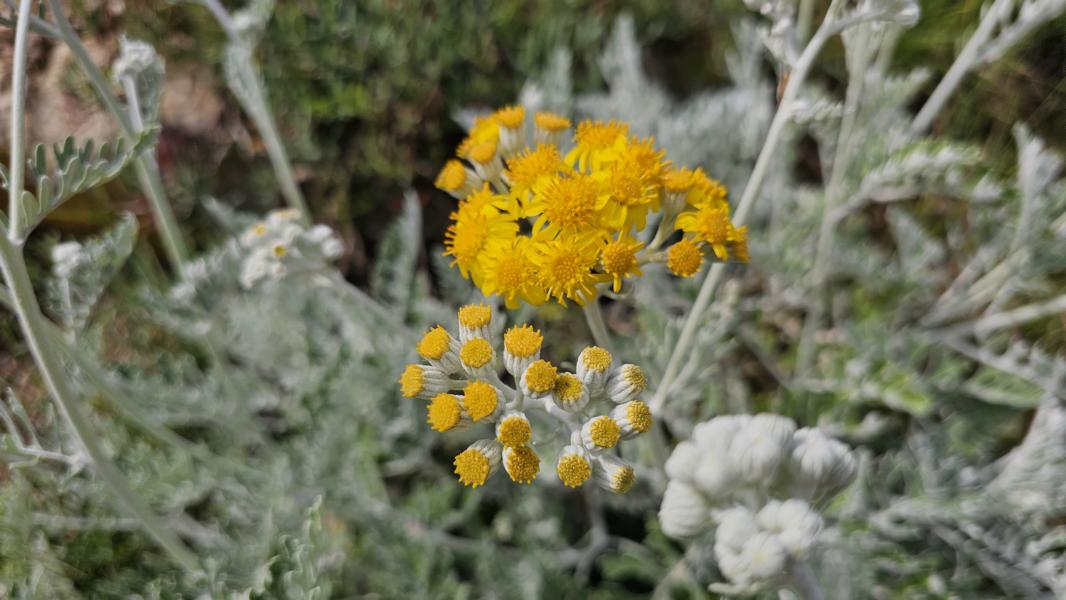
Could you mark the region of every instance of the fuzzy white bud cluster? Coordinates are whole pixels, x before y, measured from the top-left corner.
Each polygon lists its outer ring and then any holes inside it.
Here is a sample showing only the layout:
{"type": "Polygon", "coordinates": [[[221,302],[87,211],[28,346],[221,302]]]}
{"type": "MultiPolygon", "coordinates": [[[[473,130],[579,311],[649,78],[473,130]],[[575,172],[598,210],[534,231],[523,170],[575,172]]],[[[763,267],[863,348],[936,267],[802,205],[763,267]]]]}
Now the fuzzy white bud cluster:
{"type": "Polygon", "coordinates": [[[301,270],[318,268],[324,263],[339,257],[343,249],[342,243],[328,226],[320,225],[308,227],[300,222],[298,212],[294,210],[277,210],[269,213],[264,221],[255,224],[245,231],[240,238],[241,244],[246,250],[240,273],[240,284],[249,289],[265,279],[278,279],[297,267],[301,270]]]}
{"type": "Polygon", "coordinates": [[[803,562],[823,523],[812,505],[836,495],[855,479],[856,464],[849,447],[814,428],[798,429],[791,419],[771,414],[722,416],[696,425],[691,440],[680,442],[665,465],[669,480],[659,514],[664,533],[676,538],[691,538],[714,531],[714,553],[722,574],[728,578],[733,586],[720,586],[720,592],[751,592],[780,584],[793,562],[803,562]]]}

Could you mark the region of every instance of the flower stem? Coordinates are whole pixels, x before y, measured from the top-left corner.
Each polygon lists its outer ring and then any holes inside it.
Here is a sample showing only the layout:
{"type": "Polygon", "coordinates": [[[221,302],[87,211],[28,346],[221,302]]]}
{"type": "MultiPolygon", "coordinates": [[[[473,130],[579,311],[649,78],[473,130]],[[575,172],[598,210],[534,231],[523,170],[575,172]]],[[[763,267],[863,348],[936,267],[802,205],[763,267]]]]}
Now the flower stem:
{"type": "MultiPolygon", "coordinates": [[[[6,236],[0,236],[0,266],[14,309],[27,343],[48,389],[79,444],[84,450],[96,474],[114,496],[120,511],[136,517],[145,529],[177,563],[189,572],[198,571],[197,560],[172,529],[156,516],[148,506],[132,489],[126,479],[110,460],[66,380],[60,355],[52,344],[32,286],[20,248],[6,236]]],[[[12,69],[13,93],[11,139],[12,176],[23,169],[25,94],[17,88],[24,85],[26,64],[25,50],[32,0],[22,0],[16,25],[15,58],[12,69]]],[[[12,177],[9,189],[11,204],[16,207],[23,190],[22,179],[12,177]]]]}
{"type": "Polygon", "coordinates": [[[9,235],[13,239],[21,229],[22,209],[21,204],[21,196],[24,184],[25,164],[25,147],[24,143],[25,133],[24,113],[26,89],[26,51],[28,42],[29,16],[32,11],[32,0],[20,0],[13,57],[12,91],[11,100],[12,106],[10,128],[11,133],[9,199],[8,209],[9,235]]]}
{"type": "MultiPolygon", "coordinates": [[[[179,271],[188,259],[188,250],[165,192],[154,157],[147,152],[141,154],[134,162],[135,171],[140,185],[149,201],[164,249],[172,267],[179,271]]],[[[68,46],[103,104],[114,116],[128,142],[132,144],[138,133],[135,123],[111,91],[110,84],[92,60],[70,23],[63,10],[60,0],[49,0],[49,6],[54,16],[60,37],[68,46]]]]}
{"type": "Polygon", "coordinates": [[[593,339],[597,345],[605,349],[613,355],[616,355],[599,305],[597,299],[592,299],[584,305],[583,310],[593,339]]]}
{"type": "Polygon", "coordinates": [[[788,587],[798,594],[802,600],[824,600],[825,597],[812,571],[809,566],[805,561],[794,563],[789,572],[788,583],[788,587]]]}
{"type": "MultiPolygon", "coordinates": [[[[774,153],[791,115],[791,106],[820,51],[831,34],[837,31],[832,18],[827,16],[798,59],[784,91],[778,108],[771,123],[766,140],[757,159],[751,176],[745,188],[732,220],[738,225],[744,222],[760,190],[774,153]]],[[[661,380],[649,407],[655,412],[661,409],[667,394],[682,365],[683,357],[688,353],[697,329],[713,293],[721,281],[725,270],[725,263],[714,263],[706,275],[693,305],[687,316],[677,342],[671,354],[661,380]]]]}

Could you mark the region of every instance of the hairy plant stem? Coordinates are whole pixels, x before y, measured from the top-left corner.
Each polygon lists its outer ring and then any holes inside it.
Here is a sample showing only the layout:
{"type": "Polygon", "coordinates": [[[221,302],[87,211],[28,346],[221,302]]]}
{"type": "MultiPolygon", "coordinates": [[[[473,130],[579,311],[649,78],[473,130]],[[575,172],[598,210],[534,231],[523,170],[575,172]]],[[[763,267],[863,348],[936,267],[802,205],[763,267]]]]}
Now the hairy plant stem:
{"type": "Polygon", "coordinates": [[[225,33],[238,61],[239,69],[238,76],[245,93],[241,93],[230,83],[234,95],[254,122],[261,135],[282,193],[288,205],[299,212],[302,221],[306,224],[311,223],[311,214],[294,176],[288,156],[279,133],[262,84],[261,76],[252,59],[252,48],[248,47],[248,42],[240,36],[229,14],[218,0],[199,0],[210,11],[225,33]]]}
{"type": "Polygon", "coordinates": [[[799,595],[802,600],[824,600],[825,596],[818,583],[810,567],[804,560],[793,564],[788,576],[787,586],[799,595]]]}
{"type": "MultiPolygon", "coordinates": [[[[759,192],[775,151],[791,115],[792,105],[816,58],[827,40],[839,30],[840,24],[832,18],[833,10],[831,6],[830,13],[811,39],[798,60],[789,79],[761,150],[733,217],[735,224],[743,224],[759,192]]],[[[725,263],[713,263],[702,283],[696,299],[686,318],[680,334],[668,361],[661,380],[650,403],[652,411],[661,411],[667,393],[676,377],[691,346],[698,326],[715,290],[721,281],[725,270],[725,263]]]]}
{"type": "MultiPolygon", "coordinates": [[[[93,468],[113,496],[120,511],[138,519],[144,528],[179,565],[191,573],[198,570],[197,560],[172,529],[155,515],[130,486],[123,474],[111,462],[68,383],[61,359],[50,338],[27,271],[21,248],[5,236],[0,236],[0,267],[20,326],[46,386],[93,468]]],[[[12,95],[11,160],[12,174],[23,170],[25,95],[15,88],[12,95]]],[[[32,1],[22,0],[16,30],[16,49],[21,46],[24,51],[15,53],[12,81],[15,87],[24,85],[26,64],[25,47],[32,1]]],[[[13,218],[21,212],[18,202],[23,190],[21,178],[12,179],[9,189],[13,218]]]]}
{"type": "Polygon", "coordinates": [[[16,34],[13,55],[12,91],[11,100],[12,106],[10,126],[11,136],[10,161],[9,202],[8,207],[9,235],[13,240],[22,228],[21,196],[24,186],[25,164],[25,149],[24,145],[25,127],[23,111],[20,107],[24,107],[26,98],[26,72],[25,68],[29,26],[33,0],[21,0],[18,11],[19,17],[16,26],[16,34]]]}
{"type": "Polygon", "coordinates": [[[593,299],[586,303],[583,308],[584,314],[594,341],[599,346],[605,349],[615,356],[615,352],[603,316],[602,312],[597,300],[593,299]]]}
{"type": "Polygon", "coordinates": [[[834,243],[836,226],[839,222],[836,218],[835,208],[843,202],[845,193],[844,184],[853,152],[854,128],[861,106],[867,66],[870,58],[870,37],[866,36],[858,40],[853,63],[848,69],[850,76],[845,96],[844,110],[835,150],[830,179],[826,188],[814,262],[810,275],[814,290],[809,299],[810,303],[809,312],[805,318],[797,354],[796,374],[803,378],[811,367],[813,361],[814,336],[822,322],[827,302],[826,284],[828,279],[827,264],[834,243]]]}
{"type": "MultiPolygon", "coordinates": [[[[138,181],[149,201],[164,249],[172,267],[179,272],[188,259],[187,246],[165,192],[154,156],[148,153],[143,153],[133,162],[138,181]]],[[[111,91],[110,84],[92,60],[64,13],[60,0],[49,0],[49,6],[55,19],[57,30],[63,42],[67,44],[101,101],[115,118],[128,142],[133,144],[139,131],[131,117],[111,91]]]]}
{"type": "Polygon", "coordinates": [[[938,84],[911,124],[910,132],[913,137],[921,136],[930,126],[963,79],[977,62],[981,49],[987,44],[998,24],[998,17],[1013,6],[1015,0],[996,0],[985,13],[977,28],[947,72],[938,84]]]}

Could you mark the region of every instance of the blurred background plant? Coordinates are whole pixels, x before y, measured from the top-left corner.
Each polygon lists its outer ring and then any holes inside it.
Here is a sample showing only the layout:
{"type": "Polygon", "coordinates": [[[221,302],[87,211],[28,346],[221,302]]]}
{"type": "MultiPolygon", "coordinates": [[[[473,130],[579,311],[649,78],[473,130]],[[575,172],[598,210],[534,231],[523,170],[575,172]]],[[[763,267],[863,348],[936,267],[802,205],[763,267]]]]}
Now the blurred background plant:
{"type": "MultiPolygon", "coordinates": [[[[462,491],[449,472],[450,459],[469,440],[426,435],[421,407],[399,400],[394,383],[417,336],[435,321],[451,327],[453,306],[472,299],[470,288],[438,256],[451,199],[430,189],[433,177],[460,138],[463,110],[497,106],[522,97],[573,115],[626,119],[688,165],[702,164],[739,194],[760,150],[793,55],[769,53],[744,3],[360,3],[300,0],[275,5],[254,55],[299,187],[317,221],[334,225],[343,240],[342,275],[369,286],[371,299],[322,264],[243,289],[238,274],[247,252],[233,240],[282,199],[262,134],[229,90],[224,62],[227,37],[211,12],[193,3],[75,2],[69,11],[93,59],[105,68],[119,55],[119,32],[151,43],[167,61],[157,152],[162,179],[197,257],[173,288],[146,199],[128,174],[71,199],[44,221],[27,246],[31,276],[74,350],[67,359],[75,384],[118,467],[203,559],[207,574],[183,578],[130,519],[116,515],[68,435],[55,419],[8,313],[0,326],[0,380],[14,390],[5,440],[21,468],[0,473],[0,590],[15,597],[162,596],[199,591],[299,598],[375,591],[383,596],[620,597],[627,595],[697,596],[723,576],[714,568],[713,545],[668,542],[654,517],[666,481],[657,444],[641,442],[632,452],[641,482],[624,501],[587,498],[547,484],[526,495],[489,485],[478,495],[462,491]]],[[[1063,592],[1061,526],[1063,387],[1054,357],[1063,353],[1062,193],[1064,18],[1045,23],[966,76],[931,124],[936,140],[910,142],[910,121],[978,24],[982,2],[926,2],[916,27],[828,44],[817,62],[752,215],[753,266],[721,287],[678,374],[665,415],[669,440],[687,439],[694,424],[717,414],[769,409],[821,428],[858,449],[860,481],[824,512],[828,526],[809,560],[829,597],[1043,596],[1063,592]],[[842,174],[830,250],[817,250],[842,121],[850,114],[858,151],[842,174]]],[[[117,131],[63,45],[31,35],[28,134],[33,142],[116,138],[117,131]]],[[[650,273],[630,312],[612,304],[607,323],[618,338],[642,330],[662,337],[620,342],[623,356],[650,366],[653,387],[660,379],[700,282],[676,285],[650,273]]],[[[535,318],[583,332],[579,316],[544,311],[535,318]]],[[[589,341],[578,336],[546,353],[567,358],[589,341]]],[[[782,28],[769,1],[761,23],[782,28]]],[[[803,2],[817,17],[829,2],[803,2]]],[[[1015,8],[1003,17],[1019,22],[1026,11],[1015,8]]]]}

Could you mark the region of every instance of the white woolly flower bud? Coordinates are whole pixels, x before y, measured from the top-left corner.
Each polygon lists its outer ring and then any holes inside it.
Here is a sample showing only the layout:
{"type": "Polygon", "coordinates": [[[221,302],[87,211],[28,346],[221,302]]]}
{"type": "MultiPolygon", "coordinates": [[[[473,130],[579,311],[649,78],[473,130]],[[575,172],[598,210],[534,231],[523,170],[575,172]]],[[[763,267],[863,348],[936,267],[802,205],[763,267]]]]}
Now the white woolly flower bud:
{"type": "Polygon", "coordinates": [[[714,518],[718,525],[715,532],[715,551],[727,551],[737,554],[741,551],[745,542],[760,531],[753,512],[741,505],[714,513],[714,518]]]}
{"type": "Polygon", "coordinates": [[[621,404],[636,399],[647,387],[647,378],[643,370],[635,364],[623,364],[613,371],[607,381],[607,394],[610,400],[617,404],[621,404]]]}
{"type": "Polygon", "coordinates": [[[691,483],[694,478],[694,474],[699,464],[701,457],[700,449],[692,441],[682,441],[676,446],[665,464],[665,471],[669,479],[675,480],[679,480],[691,483]]]}
{"type": "Polygon", "coordinates": [[[624,494],[631,488],[636,479],[634,469],[620,458],[611,454],[600,454],[593,459],[594,463],[593,471],[596,482],[603,489],[619,494],[624,494]]]}
{"type": "Polygon", "coordinates": [[[822,526],[822,518],[814,512],[806,502],[796,499],[790,499],[785,501],[771,500],[759,512],[756,519],[760,527],[765,531],[775,534],[782,546],[793,558],[800,559],[805,557],[822,526]]]}
{"type": "Polygon", "coordinates": [[[659,513],[659,517],[663,532],[670,537],[682,538],[695,536],[706,528],[710,522],[711,514],[707,501],[697,490],[688,484],[678,480],[671,480],[666,487],[659,513]]]}
{"type": "Polygon", "coordinates": [[[768,582],[777,579],[785,574],[787,554],[779,539],[771,533],[761,532],[756,534],[746,541],[739,555],[738,572],[732,574],[723,572],[732,580],[739,583],[768,582]]]}
{"type": "Polygon", "coordinates": [[[743,482],[741,474],[730,461],[727,455],[719,453],[702,453],[701,458],[693,475],[693,480],[696,487],[706,494],[711,500],[716,502],[722,500],[743,482]]]}
{"type": "Polygon", "coordinates": [[[476,441],[454,459],[455,472],[461,484],[473,487],[477,487],[484,484],[491,475],[499,468],[502,457],[502,446],[494,440],[485,439],[476,441]]]}
{"type": "Polygon", "coordinates": [[[646,432],[652,427],[653,419],[650,407],[642,401],[634,400],[618,406],[613,409],[610,414],[620,428],[622,440],[628,440],[646,432]]]}
{"type": "Polygon", "coordinates": [[[523,395],[532,399],[540,399],[549,396],[554,390],[558,377],[557,368],[548,361],[538,359],[532,363],[523,371],[519,383],[523,395]]]}
{"type": "Polygon", "coordinates": [[[737,432],[749,423],[752,418],[748,415],[724,415],[696,425],[693,430],[692,440],[704,454],[718,454],[725,455],[729,450],[730,445],[737,432]]]}
{"type": "Polygon", "coordinates": [[[856,465],[850,449],[844,444],[827,436],[818,429],[804,428],[797,431],[793,437],[793,447],[790,458],[790,468],[797,493],[809,499],[820,497],[830,497],[849,485],[853,481],[856,474],[856,465]]]}
{"type": "Polygon", "coordinates": [[[338,258],[343,252],[343,243],[337,238],[332,229],[324,225],[314,225],[306,234],[307,241],[317,247],[323,258],[330,260],[338,258]]]}
{"type": "Polygon", "coordinates": [[[795,430],[795,424],[791,419],[768,413],[763,413],[752,417],[750,422],[737,432],[730,444],[729,460],[746,481],[770,484],[775,475],[779,465],[785,457],[790,448],[792,434],[795,430]]]}
{"type": "Polygon", "coordinates": [[[608,350],[595,346],[591,346],[584,349],[578,357],[576,373],[588,389],[591,397],[598,397],[604,392],[613,358],[608,350]]]}

